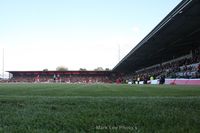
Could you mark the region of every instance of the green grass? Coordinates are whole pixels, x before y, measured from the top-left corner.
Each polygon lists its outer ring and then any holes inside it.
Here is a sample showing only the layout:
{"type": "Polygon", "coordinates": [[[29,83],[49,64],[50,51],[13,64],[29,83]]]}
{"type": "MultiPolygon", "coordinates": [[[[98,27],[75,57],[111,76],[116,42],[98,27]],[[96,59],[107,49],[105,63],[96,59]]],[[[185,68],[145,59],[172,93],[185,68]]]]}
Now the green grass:
{"type": "Polygon", "coordinates": [[[58,84],[0,84],[0,132],[39,132],[43,133],[48,132],[68,132],[66,133],[76,132],[140,132],[200,132],[200,86],[182,86],[148,85],[120,85],[98,84],[94,85],[58,84]]]}

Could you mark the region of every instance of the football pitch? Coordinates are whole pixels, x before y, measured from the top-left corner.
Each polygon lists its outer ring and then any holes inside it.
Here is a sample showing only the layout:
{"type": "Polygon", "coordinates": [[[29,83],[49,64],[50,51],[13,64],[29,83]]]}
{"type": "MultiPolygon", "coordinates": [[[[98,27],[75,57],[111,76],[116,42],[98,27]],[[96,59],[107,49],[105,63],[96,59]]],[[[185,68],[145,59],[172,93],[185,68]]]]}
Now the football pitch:
{"type": "Polygon", "coordinates": [[[39,132],[43,133],[48,132],[68,132],[66,133],[76,132],[139,132],[200,132],[200,86],[177,86],[155,85],[127,85],[105,84],[0,84],[0,132],[39,132]]]}

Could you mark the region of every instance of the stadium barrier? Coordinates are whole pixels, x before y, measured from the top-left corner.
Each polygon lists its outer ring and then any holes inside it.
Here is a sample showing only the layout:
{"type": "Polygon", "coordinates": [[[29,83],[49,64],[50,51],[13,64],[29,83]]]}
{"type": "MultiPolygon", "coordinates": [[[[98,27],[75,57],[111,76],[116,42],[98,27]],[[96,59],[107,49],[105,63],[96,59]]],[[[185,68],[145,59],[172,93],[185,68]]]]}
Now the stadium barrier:
{"type": "MultiPolygon", "coordinates": [[[[165,84],[170,85],[200,85],[200,79],[165,79],[165,84]]],[[[151,82],[150,80],[151,84],[159,84],[159,80],[151,80],[151,82]]]]}
{"type": "Polygon", "coordinates": [[[150,80],[150,83],[153,84],[159,84],[159,80],[150,80]]]}
{"type": "Polygon", "coordinates": [[[178,85],[200,85],[200,79],[165,79],[165,84],[178,85]]]}
{"type": "Polygon", "coordinates": [[[139,84],[144,84],[144,81],[140,81],[139,84]]]}

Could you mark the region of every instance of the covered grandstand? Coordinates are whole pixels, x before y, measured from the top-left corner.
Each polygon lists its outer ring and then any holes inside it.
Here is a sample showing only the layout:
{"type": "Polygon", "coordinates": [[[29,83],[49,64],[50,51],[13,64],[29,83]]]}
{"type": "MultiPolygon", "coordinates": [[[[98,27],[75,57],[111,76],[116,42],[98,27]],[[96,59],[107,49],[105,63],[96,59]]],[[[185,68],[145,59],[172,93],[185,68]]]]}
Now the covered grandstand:
{"type": "Polygon", "coordinates": [[[200,57],[200,38],[199,40],[200,32],[200,0],[183,0],[147,35],[144,39],[123,58],[113,69],[114,72],[122,72],[132,76],[133,75],[137,76],[142,74],[148,77],[150,73],[157,77],[164,74],[170,77],[177,78],[200,78],[199,73],[200,65],[199,67],[200,57]],[[171,71],[173,72],[173,76],[168,73],[171,71]],[[185,71],[188,72],[185,77],[185,71]],[[153,74],[152,71],[157,71],[153,74]],[[190,71],[188,71],[189,67],[190,71]]]}
{"type": "MultiPolygon", "coordinates": [[[[200,35],[200,0],[184,0],[171,11],[152,31],[134,48],[114,67],[113,71],[117,72],[126,73],[134,73],[140,71],[145,70],[145,68],[152,68],[164,64],[174,62],[180,60],[194,60],[195,57],[195,61],[191,61],[191,64],[199,63],[199,59],[200,41],[199,37],[200,35]]],[[[198,64],[195,65],[198,67],[198,64]]],[[[184,63],[181,65],[185,65],[184,63]]]]}
{"type": "Polygon", "coordinates": [[[10,74],[10,82],[57,82],[74,83],[110,83],[112,80],[112,72],[110,71],[8,71],[10,74]]]}
{"type": "Polygon", "coordinates": [[[200,33],[200,0],[183,0],[180,4],[167,15],[149,34],[134,48],[113,68],[113,71],[122,72],[133,72],[143,68],[147,67],[174,59],[185,55],[190,54],[191,50],[197,49],[200,45],[200,37],[199,39],[200,33]]]}

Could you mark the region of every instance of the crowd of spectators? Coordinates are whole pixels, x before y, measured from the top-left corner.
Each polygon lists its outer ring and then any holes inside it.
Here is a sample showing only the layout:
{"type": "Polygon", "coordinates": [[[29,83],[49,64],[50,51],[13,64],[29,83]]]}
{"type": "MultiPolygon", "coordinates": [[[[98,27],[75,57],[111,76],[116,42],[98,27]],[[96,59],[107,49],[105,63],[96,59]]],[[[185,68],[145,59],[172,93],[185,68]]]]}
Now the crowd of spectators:
{"type": "Polygon", "coordinates": [[[70,76],[72,75],[68,76],[61,75],[47,76],[38,75],[36,76],[16,76],[10,79],[9,82],[28,82],[32,83],[36,82],[37,84],[37,82],[56,83],[110,83],[111,81],[109,77],[107,76],[88,76],[76,75],[70,76]]]}
{"type": "Polygon", "coordinates": [[[147,83],[148,79],[149,81],[152,76],[154,80],[155,79],[161,79],[162,77],[171,78],[188,78],[186,79],[193,78],[200,78],[200,54],[199,50],[196,54],[191,57],[181,58],[183,59],[176,60],[169,62],[155,65],[154,67],[149,68],[138,71],[136,73],[132,74],[126,75],[126,77],[123,77],[123,81],[126,81],[127,83],[127,79],[133,79],[133,82],[142,81],[144,81],[144,83],[147,83]]]}

